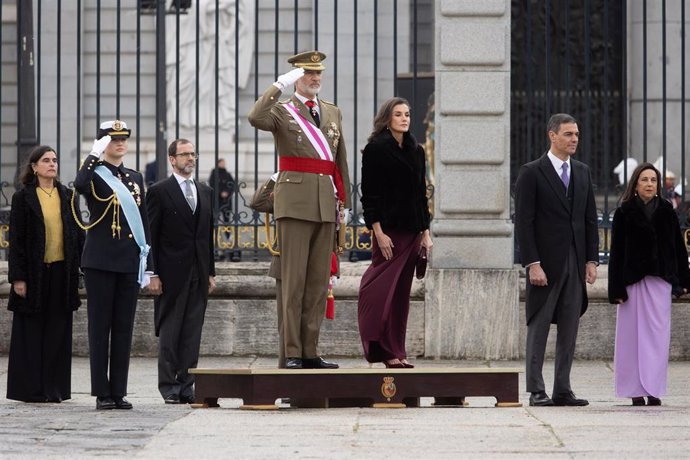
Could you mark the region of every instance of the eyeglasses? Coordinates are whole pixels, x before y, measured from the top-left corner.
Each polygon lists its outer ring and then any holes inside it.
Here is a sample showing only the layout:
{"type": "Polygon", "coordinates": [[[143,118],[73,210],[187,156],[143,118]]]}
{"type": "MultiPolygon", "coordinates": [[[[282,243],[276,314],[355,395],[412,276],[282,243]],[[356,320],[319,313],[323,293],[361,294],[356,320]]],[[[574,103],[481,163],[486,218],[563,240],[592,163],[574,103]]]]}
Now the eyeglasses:
{"type": "Polygon", "coordinates": [[[196,152],[185,152],[183,153],[177,153],[173,155],[176,157],[190,158],[195,159],[197,156],[196,152]]]}

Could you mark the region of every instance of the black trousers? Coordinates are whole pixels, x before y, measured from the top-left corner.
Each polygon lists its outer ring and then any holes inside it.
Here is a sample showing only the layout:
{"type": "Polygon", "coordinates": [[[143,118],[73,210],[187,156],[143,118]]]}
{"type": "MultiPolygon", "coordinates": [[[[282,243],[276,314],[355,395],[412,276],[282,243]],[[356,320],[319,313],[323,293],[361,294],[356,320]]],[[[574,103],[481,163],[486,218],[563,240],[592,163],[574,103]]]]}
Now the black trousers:
{"type": "Polygon", "coordinates": [[[73,313],[64,304],[65,263],[61,261],[44,265],[42,292],[47,293],[42,301],[42,310],[40,314],[28,315],[14,312],[9,354],[7,387],[7,398],[27,402],[57,402],[71,398],[71,372],[72,326],[73,313]]]}
{"type": "Polygon", "coordinates": [[[87,295],[89,352],[91,376],[91,395],[99,397],[121,397],[127,394],[128,371],[135,311],[139,289],[136,273],[120,273],[86,268],[84,272],[87,295]]]}
{"type": "Polygon", "coordinates": [[[174,297],[165,295],[166,286],[164,281],[160,307],[163,314],[159,330],[158,385],[160,393],[164,398],[173,394],[193,399],[194,393],[193,387],[194,381],[193,375],[188,373],[188,369],[197,367],[202,330],[207,302],[208,280],[200,280],[196,264],[194,263],[188,280],[180,292],[174,297]]]}
{"type": "Polygon", "coordinates": [[[526,391],[531,392],[545,391],[545,386],[542,371],[546,346],[552,319],[556,313],[557,321],[557,331],[553,395],[571,392],[570,376],[579,325],[579,321],[584,291],[583,281],[584,273],[579,275],[575,247],[571,246],[566,264],[564,275],[560,280],[548,280],[557,284],[551,290],[546,302],[531,319],[527,326],[526,351],[526,391]]]}

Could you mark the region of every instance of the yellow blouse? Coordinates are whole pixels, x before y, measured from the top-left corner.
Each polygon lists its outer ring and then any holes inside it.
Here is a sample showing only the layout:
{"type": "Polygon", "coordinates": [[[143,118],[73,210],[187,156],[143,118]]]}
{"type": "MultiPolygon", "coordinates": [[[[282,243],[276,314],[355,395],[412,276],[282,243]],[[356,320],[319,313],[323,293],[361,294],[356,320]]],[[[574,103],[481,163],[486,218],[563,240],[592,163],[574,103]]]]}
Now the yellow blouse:
{"type": "Polygon", "coordinates": [[[63,231],[63,223],[61,217],[61,205],[59,192],[56,187],[49,193],[44,189],[37,187],[36,192],[38,196],[43,215],[46,234],[46,245],[44,259],[45,264],[64,260],[63,231]]]}

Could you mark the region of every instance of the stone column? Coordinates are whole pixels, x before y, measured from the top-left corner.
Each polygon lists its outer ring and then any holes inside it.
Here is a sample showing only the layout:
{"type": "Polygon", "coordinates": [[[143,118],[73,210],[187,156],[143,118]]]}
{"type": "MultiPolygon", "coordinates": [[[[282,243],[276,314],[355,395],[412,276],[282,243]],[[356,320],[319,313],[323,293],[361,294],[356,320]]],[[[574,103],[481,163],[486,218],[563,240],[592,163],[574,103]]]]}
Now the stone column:
{"type": "Polygon", "coordinates": [[[435,151],[436,195],[432,231],[435,243],[430,272],[426,281],[425,354],[432,357],[497,359],[517,358],[519,354],[518,272],[513,268],[513,226],[510,219],[509,105],[510,89],[510,0],[441,0],[436,7],[436,49],[435,64],[436,86],[436,147],[435,151]]]}

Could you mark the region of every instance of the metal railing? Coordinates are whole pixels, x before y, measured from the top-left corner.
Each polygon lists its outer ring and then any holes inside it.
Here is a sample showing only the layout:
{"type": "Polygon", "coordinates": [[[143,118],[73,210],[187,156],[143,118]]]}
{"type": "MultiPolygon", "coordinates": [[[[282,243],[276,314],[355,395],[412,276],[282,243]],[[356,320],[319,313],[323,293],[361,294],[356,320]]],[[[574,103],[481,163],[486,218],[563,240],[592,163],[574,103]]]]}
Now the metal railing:
{"type": "MultiPolygon", "coordinates": [[[[71,183],[101,120],[124,119],[134,131],[125,165],[143,172],[148,163],[157,178],[168,176],[166,145],[176,137],[191,139],[200,155],[195,178],[204,182],[220,159],[225,159],[233,179],[230,199],[213,203],[217,217],[216,246],[219,256],[257,258],[266,257],[263,216],[250,210],[247,203],[253,192],[276,168],[277,157],[270,134],[252,129],[246,121],[246,115],[262,91],[290,67],[286,57],[303,50],[318,49],[328,54],[321,98],[335,102],[341,108],[352,183],[359,184],[359,152],[363,148],[380,102],[396,94],[408,98],[413,104],[413,133],[424,143],[426,132],[427,101],[433,90],[433,79],[426,78],[424,86],[418,83],[433,69],[433,53],[417,51],[433,48],[433,0],[316,0],[312,1],[220,0],[165,1],[161,0],[76,0],[69,2],[46,0],[3,0],[1,29],[3,43],[0,103],[4,109],[0,117],[0,199],[6,211],[15,188],[17,168],[35,144],[49,144],[57,150],[63,183],[71,183]],[[33,126],[17,121],[31,119],[33,126]]],[[[353,185],[353,218],[348,229],[348,249],[354,256],[369,249],[369,238],[361,216],[359,185],[353,185]]],[[[7,247],[7,215],[0,211],[0,249],[7,247]]]]}

